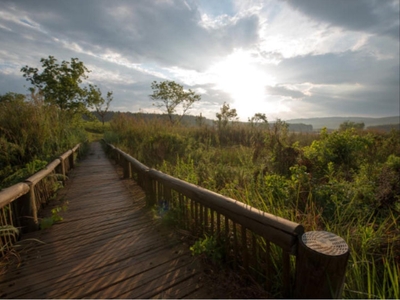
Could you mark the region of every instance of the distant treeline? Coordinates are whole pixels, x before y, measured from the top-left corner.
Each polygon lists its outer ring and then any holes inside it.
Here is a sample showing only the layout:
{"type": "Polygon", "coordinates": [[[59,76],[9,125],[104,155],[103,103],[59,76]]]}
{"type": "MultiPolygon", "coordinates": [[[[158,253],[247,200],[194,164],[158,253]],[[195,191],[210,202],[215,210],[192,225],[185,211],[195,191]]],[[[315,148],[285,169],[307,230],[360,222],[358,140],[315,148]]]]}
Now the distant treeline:
{"type": "Polygon", "coordinates": [[[391,124],[385,125],[371,126],[367,127],[367,129],[372,130],[376,130],[384,132],[389,132],[394,129],[396,130],[400,130],[400,123],[396,124],[391,124]]]}
{"type": "MultiPolygon", "coordinates": [[[[109,121],[113,118],[115,114],[126,114],[126,115],[147,120],[153,119],[164,120],[168,121],[168,116],[165,114],[143,113],[119,112],[110,111],[105,114],[104,119],[105,123],[109,121]]],[[[288,127],[289,131],[298,132],[313,132],[313,126],[308,124],[298,123],[288,123],[288,127]]],[[[185,115],[182,119],[181,123],[190,126],[198,126],[199,122],[198,120],[198,116],[189,115],[185,115]]],[[[203,117],[202,124],[210,126],[214,125],[214,120],[208,119],[203,117]]],[[[98,113],[94,111],[92,113],[97,119],[101,121],[101,118],[98,113]]],[[[179,118],[179,115],[173,115],[174,118],[179,118]]],[[[269,122],[271,127],[275,122],[269,122]]],[[[238,123],[247,124],[244,122],[240,122],[238,123]]],[[[84,120],[88,118],[84,116],[84,120]]]]}

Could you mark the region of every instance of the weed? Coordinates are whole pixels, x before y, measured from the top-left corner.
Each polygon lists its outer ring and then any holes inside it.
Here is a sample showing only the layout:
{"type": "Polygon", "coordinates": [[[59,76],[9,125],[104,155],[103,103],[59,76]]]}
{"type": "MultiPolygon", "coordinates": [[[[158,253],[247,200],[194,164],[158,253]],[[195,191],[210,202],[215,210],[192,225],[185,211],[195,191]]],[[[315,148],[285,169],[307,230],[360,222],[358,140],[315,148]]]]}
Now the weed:
{"type": "Polygon", "coordinates": [[[212,263],[216,264],[220,264],[222,262],[223,254],[223,247],[219,244],[217,239],[213,236],[204,235],[204,238],[198,239],[190,249],[192,255],[197,256],[204,256],[209,259],[210,259],[212,263]]]}
{"type": "Polygon", "coordinates": [[[40,229],[45,230],[43,229],[47,229],[53,226],[55,223],[63,221],[63,217],[59,214],[62,212],[65,212],[67,209],[68,208],[67,203],[63,205],[55,207],[56,208],[51,209],[51,215],[50,217],[42,218],[40,221],[40,229]]]}

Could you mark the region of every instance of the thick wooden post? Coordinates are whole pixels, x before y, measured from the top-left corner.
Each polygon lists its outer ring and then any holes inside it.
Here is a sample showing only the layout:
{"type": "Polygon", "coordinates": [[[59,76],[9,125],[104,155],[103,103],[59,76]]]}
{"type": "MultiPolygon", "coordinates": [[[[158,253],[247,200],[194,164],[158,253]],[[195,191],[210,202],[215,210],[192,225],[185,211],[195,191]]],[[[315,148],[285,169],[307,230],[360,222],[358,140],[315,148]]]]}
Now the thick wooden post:
{"type": "Polygon", "coordinates": [[[340,237],[332,233],[321,231],[311,231],[303,234],[300,238],[298,248],[298,252],[296,264],[295,298],[340,298],[343,288],[347,263],[349,256],[349,248],[345,241],[340,237]]]}

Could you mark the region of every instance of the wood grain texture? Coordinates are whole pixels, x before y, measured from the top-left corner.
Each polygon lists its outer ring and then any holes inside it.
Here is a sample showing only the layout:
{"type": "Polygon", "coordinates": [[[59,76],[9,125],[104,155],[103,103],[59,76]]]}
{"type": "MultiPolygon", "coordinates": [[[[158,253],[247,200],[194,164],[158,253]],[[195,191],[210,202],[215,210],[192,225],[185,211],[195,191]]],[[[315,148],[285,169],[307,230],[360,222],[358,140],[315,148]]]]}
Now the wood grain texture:
{"type": "Polygon", "coordinates": [[[67,185],[59,194],[60,204],[67,203],[67,211],[61,214],[65,220],[47,229],[29,233],[23,236],[25,249],[21,254],[21,265],[13,265],[0,278],[0,298],[176,298],[181,298],[190,295],[200,295],[210,298],[214,297],[202,281],[202,269],[198,262],[191,256],[188,247],[176,239],[168,228],[162,227],[160,220],[154,219],[153,213],[145,207],[145,194],[141,188],[131,180],[123,180],[113,164],[107,159],[99,143],[93,143],[88,158],[78,164],[75,170],[71,171],[67,185]],[[32,239],[36,239],[46,244],[40,244],[32,239]]]}

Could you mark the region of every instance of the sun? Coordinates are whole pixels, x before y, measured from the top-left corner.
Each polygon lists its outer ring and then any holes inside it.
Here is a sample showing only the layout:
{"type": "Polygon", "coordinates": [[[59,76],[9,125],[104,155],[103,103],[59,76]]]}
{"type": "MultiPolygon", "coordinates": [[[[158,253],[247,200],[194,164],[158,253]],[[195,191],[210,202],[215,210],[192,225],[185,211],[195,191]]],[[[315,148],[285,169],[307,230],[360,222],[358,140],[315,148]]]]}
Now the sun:
{"type": "Polygon", "coordinates": [[[245,121],[256,113],[270,111],[274,109],[267,101],[266,86],[270,85],[274,85],[274,78],[261,69],[260,62],[248,52],[241,50],[236,50],[223,60],[217,63],[210,68],[210,73],[212,73],[216,84],[216,89],[222,90],[230,95],[233,101],[231,107],[236,109],[241,120],[245,121]]]}

